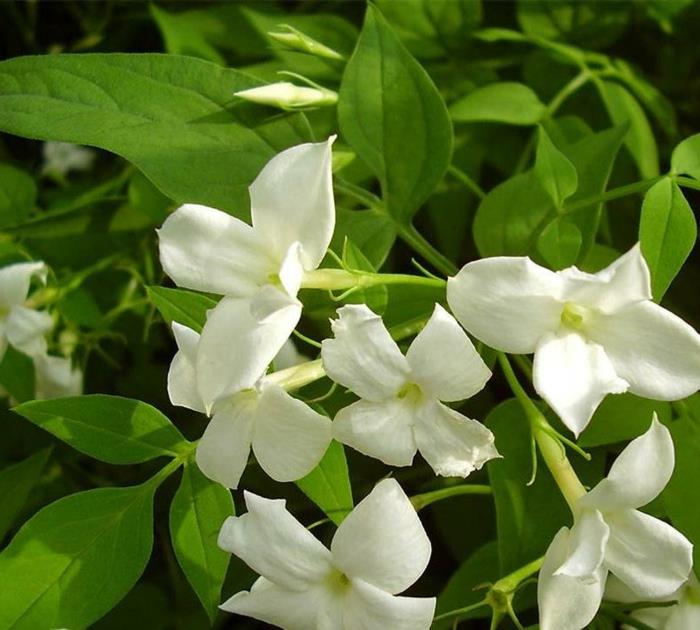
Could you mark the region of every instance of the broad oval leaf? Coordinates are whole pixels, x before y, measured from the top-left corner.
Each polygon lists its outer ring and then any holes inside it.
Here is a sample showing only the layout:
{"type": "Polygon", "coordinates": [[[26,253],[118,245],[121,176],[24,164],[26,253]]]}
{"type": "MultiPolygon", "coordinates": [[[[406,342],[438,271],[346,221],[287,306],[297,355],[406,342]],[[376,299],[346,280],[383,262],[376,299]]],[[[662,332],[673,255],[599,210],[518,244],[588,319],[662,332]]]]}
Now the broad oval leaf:
{"type": "Polygon", "coordinates": [[[537,250],[549,267],[554,270],[560,270],[573,265],[577,260],[582,241],[582,236],[578,227],[564,218],[559,217],[545,228],[540,235],[537,242],[537,250]]]}
{"type": "Polygon", "coordinates": [[[248,217],[247,188],[264,165],[277,151],[306,140],[300,114],[273,117],[256,107],[234,102],[233,93],[257,85],[257,81],[237,71],[195,58],[157,54],[73,54],[20,57],[0,62],[0,131],[35,139],[64,141],[95,146],[120,155],[133,163],[170,198],[179,202],[195,202],[227,210],[242,218],[248,217]]]}
{"type": "Polygon", "coordinates": [[[143,402],[117,396],[96,394],[83,396],[31,401],[14,407],[14,411],[83,453],[112,464],[130,464],[143,462],[161,456],[177,457],[190,450],[190,444],[168,418],[155,408],[143,402]]]}
{"type": "Polygon", "coordinates": [[[42,509],[23,526],[0,556],[0,627],[15,630],[36,630],[40,628],[85,628],[101,617],[122,599],[140,577],[150,557],[153,540],[152,505],[154,485],[144,485],[126,488],[102,488],[74,494],[59,500],[42,509]]]}
{"type": "Polygon", "coordinates": [[[696,179],[700,179],[700,134],[696,134],[687,138],[677,145],[672,153],[671,162],[672,172],[676,174],[687,174],[696,179]]]}
{"type": "Polygon", "coordinates": [[[221,590],[231,556],[219,548],[217,543],[219,531],[225,519],[234,514],[234,506],[230,491],[202,474],[195,463],[188,463],[185,467],[180,485],[172,501],[170,508],[170,535],[177,560],[213,624],[220,601],[221,590]]]}
{"type": "Polygon", "coordinates": [[[527,126],[536,124],[542,120],[546,113],[546,107],[532,89],[524,84],[513,82],[498,82],[479,88],[470,93],[450,106],[449,111],[452,120],[456,122],[472,122],[485,121],[527,126]]]}
{"type": "Polygon", "coordinates": [[[534,171],[542,186],[554,202],[557,209],[561,209],[565,200],[576,192],[578,184],[578,177],[575,167],[563,153],[556,147],[543,127],[539,127],[534,171]]]}
{"type": "Polygon", "coordinates": [[[370,4],[367,9],[364,25],[355,50],[346,67],[340,90],[338,113],[340,128],[345,139],[374,172],[381,182],[383,197],[389,213],[403,223],[408,222],[421,204],[433,191],[441,180],[450,162],[453,138],[452,128],[444,101],[427,73],[405,48],[378,9],[370,4]]]}
{"type": "Polygon", "coordinates": [[[207,311],[214,308],[217,303],[214,299],[202,294],[186,290],[155,286],[147,287],[147,292],[151,300],[165,320],[169,325],[174,321],[184,325],[200,333],[205,323],[207,311]]]}
{"type": "Polygon", "coordinates": [[[640,245],[651,274],[652,293],[655,301],[660,301],[672,281],[680,270],[693,248],[697,238],[697,226],[694,214],[678,185],[669,178],[665,178],[657,183],[646,193],[642,207],[639,231],[640,245]]]}

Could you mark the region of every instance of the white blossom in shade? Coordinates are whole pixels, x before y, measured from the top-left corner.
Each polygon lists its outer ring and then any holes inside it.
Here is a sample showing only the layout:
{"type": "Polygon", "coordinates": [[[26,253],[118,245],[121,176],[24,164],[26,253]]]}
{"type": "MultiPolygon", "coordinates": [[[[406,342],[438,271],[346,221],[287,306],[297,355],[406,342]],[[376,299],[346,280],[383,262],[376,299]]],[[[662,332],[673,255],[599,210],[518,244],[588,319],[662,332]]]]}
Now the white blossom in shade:
{"type": "Polygon", "coordinates": [[[302,305],[296,297],[305,271],[316,269],[326,253],[335,226],[335,211],[332,187],[331,152],[333,137],[323,143],[298,145],[282,152],[270,160],[250,187],[252,226],[221,211],[200,205],[188,204],[177,209],[165,222],[159,231],[160,257],[164,270],[178,286],[223,295],[223,299],[208,314],[195,360],[200,389],[206,399],[213,400],[245,389],[260,376],[277,354],[299,321],[302,305]]]}
{"type": "Polygon", "coordinates": [[[456,317],[469,332],[488,345],[500,351],[519,354],[534,353],[534,387],[576,436],[585,428],[598,405],[607,394],[627,391],[653,400],[677,400],[689,396],[700,388],[700,335],[684,321],[652,301],[649,271],[639,246],[635,245],[630,251],[597,274],[585,273],[573,267],[557,272],[541,267],[525,257],[495,257],[469,263],[448,282],[447,299],[456,317]]]}
{"type": "Polygon", "coordinates": [[[361,399],[339,411],[333,422],[333,434],[337,440],[392,466],[409,466],[418,450],[438,475],[465,477],[491,459],[499,456],[494,444],[494,436],[484,425],[457,412],[441,402],[459,401],[473,396],[483,388],[491,374],[466,334],[453,317],[438,304],[425,327],[416,337],[404,356],[379,317],[364,305],[348,305],[338,309],[339,318],[331,322],[334,338],[322,341],[322,361],[329,377],[357,394],[361,399]]]}
{"type": "Polygon", "coordinates": [[[629,443],[613,464],[607,477],[577,501],[573,527],[560,529],[547,551],[538,582],[538,595],[541,630],[581,630],[591,621],[601,602],[608,572],[612,573],[637,595],[639,600],[656,599],[673,594],[688,578],[692,565],[692,544],[670,525],[637,509],[653,500],[668,483],[674,467],[674,451],[670,432],[654,417],[650,430],[629,443]]]}
{"type": "Polygon", "coordinates": [[[33,357],[46,352],[45,334],[53,327],[52,317],[47,313],[23,306],[28,296],[32,278],[36,277],[45,282],[47,271],[44,262],[15,263],[0,269],[0,361],[5,354],[8,344],[23,353],[33,357]]]}
{"type": "Polygon", "coordinates": [[[276,481],[291,481],[299,479],[309,473],[321,460],[331,440],[331,421],[289,394],[280,386],[266,379],[262,373],[242,384],[241,390],[210,401],[201,391],[196,359],[200,338],[199,333],[175,322],[172,326],[178,347],[178,351],[172,361],[168,376],[168,391],[172,403],[205,413],[209,410],[212,417],[197,447],[196,458],[199,468],[210,478],[230,488],[236,488],[247,464],[251,449],[262,469],[276,481]]]}
{"type": "Polygon", "coordinates": [[[337,102],[338,96],[334,91],[319,87],[298,86],[288,82],[279,82],[233,93],[239,98],[259,104],[277,107],[288,111],[333,105],[337,102]]]}
{"type": "Polygon", "coordinates": [[[435,599],[397,596],[416,581],[426,568],[431,554],[431,544],[409,499],[395,480],[385,479],[375,486],[371,493],[361,501],[339,526],[328,549],[287,511],[283,500],[271,500],[246,492],[247,514],[226,519],[219,536],[219,546],[240,558],[261,576],[248,591],[239,592],[220,606],[223,610],[251,617],[288,630],[428,630],[434,614],[435,599]]]}
{"type": "Polygon", "coordinates": [[[67,175],[69,171],[84,171],[89,169],[92,165],[96,156],[96,152],[83,146],[62,142],[49,141],[44,143],[42,152],[44,161],[43,172],[63,176],[67,175]]]}
{"type": "Polygon", "coordinates": [[[35,399],[46,399],[81,395],[83,388],[83,374],[79,368],[73,366],[70,358],[53,356],[44,353],[34,358],[35,376],[36,380],[35,389],[35,399]]]}

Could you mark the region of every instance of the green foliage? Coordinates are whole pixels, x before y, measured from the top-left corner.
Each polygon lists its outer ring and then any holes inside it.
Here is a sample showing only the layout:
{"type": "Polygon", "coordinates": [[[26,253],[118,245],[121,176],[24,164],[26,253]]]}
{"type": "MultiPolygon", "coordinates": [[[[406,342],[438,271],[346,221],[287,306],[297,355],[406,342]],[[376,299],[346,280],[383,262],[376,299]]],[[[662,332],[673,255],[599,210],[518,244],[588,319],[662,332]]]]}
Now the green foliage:
{"type": "Polygon", "coordinates": [[[696,179],[700,179],[700,134],[696,134],[682,141],[674,150],[671,157],[671,167],[673,172],[679,174],[687,174],[696,179]]]}
{"type": "Polygon", "coordinates": [[[164,319],[169,325],[175,321],[200,333],[206,319],[206,312],[216,306],[216,301],[204,295],[185,290],[154,286],[147,287],[149,297],[164,319]]]}
{"type": "Polygon", "coordinates": [[[9,164],[0,163],[0,228],[19,223],[26,218],[35,206],[37,194],[37,187],[32,177],[23,171],[9,164]]]}
{"type": "Polygon", "coordinates": [[[540,183],[553,201],[558,212],[562,211],[565,200],[575,193],[578,186],[578,178],[575,166],[569,161],[565,155],[558,150],[542,126],[538,131],[538,140],[535,159],[534,172],[540,183]]]}
{"type": "Polygon", "coordinates": [[[451,105],[449,111],[452,119],[456,122],[476,122],[480,121],[497,122],[515,125],[534,125],[541,121],[546,115],[546,107],[539,99],[536,93],[526,85],[512,82],[505,82],[491,84],[477,89],[451,105]]]}

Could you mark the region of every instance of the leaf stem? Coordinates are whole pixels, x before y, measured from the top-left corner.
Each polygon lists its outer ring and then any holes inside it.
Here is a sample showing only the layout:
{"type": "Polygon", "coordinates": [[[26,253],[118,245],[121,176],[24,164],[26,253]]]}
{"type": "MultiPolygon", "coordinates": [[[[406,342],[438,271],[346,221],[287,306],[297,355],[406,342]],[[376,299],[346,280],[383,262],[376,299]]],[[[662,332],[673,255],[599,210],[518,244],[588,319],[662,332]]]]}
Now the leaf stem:
{"type": "Polygon", "coordinates": [[[418,511],[434,503],[454,496],[467,495],[491,495],[492,491],[491,487],[487,485],[475,484],[462,484],[451,487],[443,488],[409,497],[416,511],[418,511]]]}
{"type": "Polygon", "coordinates": [[[593,196],[571,203],[565,204],[563,210],[563,214],[567,214],[594,204],[609,201],[637,193],[644,192],[656,183],[665,177],[665,175],[658,176],[611,189],[602,194],[593,196]]]}
{"type": "Polygon", "coordinates": [[[485,191],[470,177],[463,171],[454,165],[450,165],[447,171],[458,180],[478,198],[483,199],[486,195],[485,191]]]}
{"type": "Polygon", "coordinates": [[[412,224],[401,224],[397,222],[395,224],[400,238],[416,252],[443,274],[447,276],[454,276],[458,271],[457,266],[440,252],[421,235],[412,224]]]}
{"type": "Polygon", "coordinates": [[[484,599],[476,603],[462,608],[452,610],[441,614],[434,617],[433,621],[435,622],[457,616],[460,616],[472,612],[472,611],[484,606],[488,606],[488,602],[484,599]]]}

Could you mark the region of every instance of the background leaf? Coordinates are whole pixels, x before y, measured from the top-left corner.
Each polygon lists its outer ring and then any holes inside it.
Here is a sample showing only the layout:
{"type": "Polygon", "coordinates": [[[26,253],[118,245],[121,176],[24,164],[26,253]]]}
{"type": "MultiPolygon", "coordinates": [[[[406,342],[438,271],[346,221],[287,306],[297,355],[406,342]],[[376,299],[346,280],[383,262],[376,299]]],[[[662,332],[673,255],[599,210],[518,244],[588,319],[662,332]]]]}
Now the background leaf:
{"type": "Polygon", "coordinates": [[[184,325],[200,333],[206,320],[206,314],[208,310],[212,309],[216,306],[217,301],[205,295],[186,290],[155,286],[147,287],[147,292],[151,300],[165,320],[169,326],[174,321],[184,325]]]}
{"type": "Polygon", "coordinates": [[[37,187],[32,177],[25,172],[9,164],[0,163],[0,228],[19,223],[25,219],[34,208],[37,196],[37,187]]]}
{"type": "Polygon", "coordinates": [[[478,88],[450,106],[449,111],[452,120],[456,122],[470,122],[485,121],[527,126],[534,125],[542,120],[546,112],[546,107],[532,89],[524,84],[513,82],[499,82],[478,88]]]}
{"type": "Polygon", "coordinates": [[[578,185],[578,177],[575,167],[562,152],[558,150],[543,127],[539,127],[534,170],[536,176],[553,201],[557,209],[561,209],[565,200],[576,192],[578,185]]]}
{"type": "Polygon", "coordinates": [[[696,179],[700,179],[700,133],[689,137],[677,145],[672,154],[671,161],[672,172],[679,174],[687,174],[696,179]]]}

